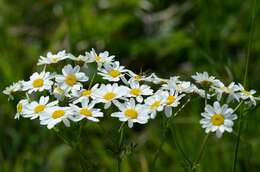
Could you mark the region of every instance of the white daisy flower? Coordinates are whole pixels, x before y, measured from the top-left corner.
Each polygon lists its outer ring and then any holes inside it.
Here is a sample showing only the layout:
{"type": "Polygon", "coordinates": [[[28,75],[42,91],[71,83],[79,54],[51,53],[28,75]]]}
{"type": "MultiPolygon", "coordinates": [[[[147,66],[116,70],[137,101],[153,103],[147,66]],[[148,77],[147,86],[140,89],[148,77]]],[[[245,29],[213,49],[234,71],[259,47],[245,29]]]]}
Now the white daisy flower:
{"type": "Polygon", "coordinates": [[[177,84],[180,84],[182,82],[179,80],[179,76],[173,76],[175,77],[170,77],[170,78],[167,82],[162,85],[163,90],[164,89],[171,90],[176,88],[177,84]]]}
{"type": "Polygon", "coordinates": [[[87,98],[83,99],[82,99],[81,103],[81,107],[79,107],[73,104],[70,104],[71,108],[72,108],[73,114],[72,120],[76,122],[82,120],[84,118],[88,119],[89,120],[94,122],[98,122],[99,121],[98,117],[103,117],[103,113],[98,109],[94,108],[95,104],[95,102],[89,102],[89,99],[87,98]]]}
{"type": "Polygon", "coordinates": [[[137,102],[141,103],[143,101],[143,97],[141,96],[146,96],[151,95],[153,94],[153,90],[148,86],[143,84],[144,85],[140,85],[139,82],[133,81],[131,82],[130,83],[130,87],[128,91],[128,95],[127,93],[126,97],[135,97],[137,101],[137,102]]]}
{"type": "Polygon", "coordinates": [[[124,86],[118,86],[118,84],[116,83],[112,84],[114,85],[108,84],[106,85],[102,84],[99,89],[94,92],[93,95],[94,100],[98,103],[100,102],[105,104],[104,108],[106,109],[110,107],[111,106],[111,102],[116,99],[121,98],[127,94],[127,88],[124,86]]]}
{"type": "Polygon", "coordinates": [[[56,81],[59,85],[61,88],[61,89],[70,91],[73,90],[79,90],[84,86],[79,82],[84,82],[88,81],[89,78],[82,72],[80,72],[80,66],[78,66],[78,65],[73,68],[72,65],[66,65],[62,70],[63,75],[57,75],[56,77],[56,81]]]}
{"type": "Polygon", "coordinates": [[[33,92],[39,91],[41,92],[45,90],[50,90],[52,89],[53,81],[50,80],[54,77],[48,72],[43,71],[39,74],[40,73],[35,73],[31,76],[29,81],[25,82],[23,82],[23,90],[25,91],[29,90],[28,93],[31,94],[33,92]]]}
{"type": "Polygon", "coordinates": [[[65,97],[71,97],[69,93],[69,90],[67,89],[65,90],[61,88],[58,84],[55,84],[53,90],[53,92],[51,93],[57,100],[62,101],[63,101],[65,97]]]}
{"type": "Polygon", "coordinates": [[[35,101],[32,102],[27,105],[24,111],[24,113],[23,117],[27,118],[31,118],[32,120],[38,118],[40,116],[45,114],[46,112],[47,114],[48,108],[52,108],[52,107],[57,105],[58,103],[58,101],[54,101],[49,103],[49,96],[43,97],[45,96],[41,96],[39,102],[35,101]]]}
{"type": "Polygon", "coordinates": [[[124,66],[120,66],[119,62],[117,60],[116,62],[106,63],[103,65],[103,68],[100,68],[98,74],[102,76],[103,78],[104,79],[110,81],[115,82],[119,81],[121,77],[123,77],[125,72],[127,71],[124,66]]]}
{"type": "Polygon", "coordinates": [[[207,105],[206,104],[205,111],[206,112],[201,113],[202,117],[203,117],[200,121],[202,128],[205,128],[206,133],[212,132],[216,132],[216,136],[219,138],[222,136],[225,131],[229,132],[230,133],[232,132],[233,122],[236,118],[237,120],[237,115],[235,114],[234,113],[233,109],[229,108],[226,104],[222,106],[220,106],[219,102],[214,102],[213,106],[207,105]]]}
{"type": "Polygon", "coordinates": [[[248,105],[252,105],[256,106],[256,97],[255,99],[254,95],[256,92],[255,90],[251,90],[249,91],[245,90],[245,88],[239,83],[238,85],[240,93],[239,91],[238,94],[239,98],[241,98],[243,100],[249,100],[246,102],[250,104],[248,105]]]}
{"type": "Polygon", "coordinates": [[[220,81],[218,80],[214,77],[213,76],[209,76],[207,72],[203,72],[203,73],[196,72],[196,75],[192,75],[191,77],[198,83],[204,87],[208,87],[207,88],[211,86],[216,84],[216,82],[220,81]]]}
{"type": "Polygon", "coordinates": [[[78,91],[79,90],[73,90],[72,92],[72,96],[75,101],[72,103],[77,104],[78,102],[82,102],[82,100],[88,98],[92,98],[93,100],[93,94],[98,88],[99,84],[95,84],[94,86],[88,89],[82,89],[78,91]]]}
{"type": "Polygon", "coordinates": [[[172,113],[172,108],[176,107],[180,104],[180,100],[186,95],[183,94],[179,95],[177,91],[171,90],[170,91],[166,91],[163,93],[166,98],[165,105],[166,105],[165,108],[165,114],[167,117],[171,117],[172,113]]]}
{"type": "Polygon", "coordinates": [[[227,86],[226,86],[225,86],[221,81],[217,82],[216,86],[213,86],[213,87],[215,90],[217,94],[217,98],[219,102],[220,100],[221,99],[223,94],[229,95],[228,96],[228,97],[227,101],[229,102],[235,99],[235,100],[239,101],[239,96],[237,92],[238,91],[240,90],[239,86],[237,85],[233,82],[231,83],[227,86]]]}
{"type": "Polygon", "coordinates": [[[89,58],[94,60],[98,64],[98,68],[100,68],[104,63],[108,63],[113,61],[115,56],[112,55],[111,57],[108,52],[109,51],[100,52],[102,53],[97,54],[93,48],[89,53],[87,52],[86,51],[86,56],[89,58]]]}
{"type": "Polygon", "coordinates": [[[10,86],[6,87],[4,91],[3,90],[3,94],[7,95],[9,96],[8,100],[13,100],[14,98],[14,94],[19,91],[22,91],[22,86],[24,81],[19,81],[15,83],[14,83],[10,86]]]}
{"type": "Polygon", "coordinates": [[[70,107],[63,107],[55,106],[51,108],[48,108],[46,112],[40,116],[40,124],[43,125],[47,125],[48,130],[49,129],[52,129],[55,125],[61,122],[62,122],[68,127],[70,126],[70,122],[69,119],[71,119],[71,115],[72,113],[70,107]]]}
{"type": "Polygon", "coordinates": [[[116,102],[116,106],[119,108],[120,112],[115,112],[111,114],[112,117],[116,117],[119,118],[120,121],[125,122],[127,121],[128,123],[129,128],[132,128],[134,123],[138,123],[143,124],[147,123],[149,118],[149,115],[148,115],[150,111],[147,107],[147,106],[140,104],[136,104],[134,99],[130,99],[130,101],[123,104],[122,104],[117,101],[116,102]]]}
{"type": "Polygon", "coordinates": [[[18,104],[16,105],[16,109],[17,111],[15,117],[15,119],[18,119],[18,121],[21,115],[23,117],[26,107],[28,104],[29,103],[27,99],[22,99],[24,100],[20,100],[18,104]]]}
{"type": "Polygon", "coordinates": [[[159,112],[163,111],[163,109],[165,105],[166,100],[166,96],[163,94],[166,94],[162,91],[160,90],[158,91],[151,96],[145,99],[145,104],[147,105],[151,112],[151,117],[153,120],[156,116],[157,111],[159,112]]]}
{"type": "Polygon", "coordinates": [[[67,54],[64,49],[63,51],[59,51],[57,54],[53,54],[50,52],[47,53],[47,57],[40,56],[40,58],[37,64],[38,65],[42,65],[55,64],[63,60],[70,58],[72,56],[71,54],[67,54]]]}

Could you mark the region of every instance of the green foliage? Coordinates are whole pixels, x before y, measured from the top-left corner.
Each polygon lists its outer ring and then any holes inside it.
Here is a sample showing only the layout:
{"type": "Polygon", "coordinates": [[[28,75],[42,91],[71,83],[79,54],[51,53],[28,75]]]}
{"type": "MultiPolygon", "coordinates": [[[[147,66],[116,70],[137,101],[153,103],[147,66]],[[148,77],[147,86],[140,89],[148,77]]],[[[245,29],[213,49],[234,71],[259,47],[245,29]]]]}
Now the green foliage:
{"type": "MultiPolygon", "coordinates": [[[[48,51],[56,51],[64,49],[73,53],[79,54],[93,47],[99,50],[108,50],[127,67],[137,72],[141,71],[149,73],[153,71],[162,76],[180,75],[185,78],[196,71],[208,71],[212,74],[228,82],[232,81],[243,82],[245,59],[250,29],[251,1],[233,0],[220,1],[190,0],[183,1],[161,0],[59,0],[0,0],[0,90],[15,81],[29,77],[31,73],[37,69],[35,65],[39,56],[44,54],[48,51]]],[[[117,148],[114,143],[117,137],[120,121],[105,118],[99,125],[87,122],[83,126],[79,139],[77,133],[78,125],[68,129],[62,127],[58,128],[66,131],[66,137],[70,137],[75,145],[79,140],[82,144],[80,148],[87,156],[87,162],[83,162],[78,152],[64,143],[55,133],[39,125],[37,121],[31,121],[27,119],[14,120],[15,108],[15,103],[7,102],[7,97],[0,95],[0,171],[8,172],[53,171],[80,171],[82,163],[89,164],[88,168],[92,171],[116,171],[117,148]]],[[[195,158],[205,134],[198,123],[203,106],[201,100],[193,100],[179,116],[171,122],[171,130],[166,132],[167,140],[163,146],[156,165],[156,171],[185,171],[187,161],[195,158]],[[181,146],[189,160],[185,159],[180,151],[181,146]]],[[[124,141],[127,148],[123,150],[125,155],[122,161],[122,171],[150,171],[151,165],[154,155],[161,142],[163,130],[163,114],[159,114],[158,120],[151,121],[146,126],[138,126],[133,129],[125,129],[126,135],[124,141]]],[[[259,109],[247,114],[242,130],[241,143],[238,160],[240,171],[259,171],[260,164],[259,125],[259,109]]],[[[231,171],[234,148],[234,143],[237,133],[223,135],[222,139],[211,138],[204,158],[197,171],[215,172],[224,171],[231,171]]],[[[260,20],[256,17],[256,25],[254,36],[248,75],[249,85],[260,91],[260,79],[258,75],[260,63],[260,20]]],[[[257,3],[256,16],[260,15],[260,3],[257,3]]]]}

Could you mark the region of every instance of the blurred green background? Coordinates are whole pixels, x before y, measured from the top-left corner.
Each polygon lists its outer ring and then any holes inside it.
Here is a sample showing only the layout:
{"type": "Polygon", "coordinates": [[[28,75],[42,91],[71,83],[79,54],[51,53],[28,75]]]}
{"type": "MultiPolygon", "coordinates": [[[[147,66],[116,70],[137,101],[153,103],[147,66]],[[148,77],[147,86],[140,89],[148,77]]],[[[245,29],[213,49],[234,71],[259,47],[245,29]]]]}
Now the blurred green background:
{"type": "MultiPolygon", "coordinates": [[[[155,72],[160,76],[168,77],[172,75],[180,75],[185,79],[197,71],[207,71],[228,83],[231,81],[242,82],[250,29],[250,21],[252,10],[251,0],[228,0],[222,1],[214,0],[94,0],[0,0],[0,91],[13,82],[22,79],[27,79],[33,71],[37,70],[36,65],[39,55],[45,55],[47,51],[57,52],[64,49],[77,55],[93,48],[110,51],[124,65],[137,72],[141,70],[148,73],[155,72]]],[[[9,172],[19,172],[80,171],[79,155],[59,139],[54,132],[39,124],[37,120],[31,121],[27,119],[14,120],[15,108],[15,102],[8,102],[6,96],[0,93],[0,171],[9,172]]],[[[156,166],[156,171],[185,171],[184,160],[176,145],[180,145],[190,159],[194,159],[205,134],[199,125],[200,113],[203,109],[203,104],[200,99],[191,102],[181,115],[172,122],[174,133],[169,132],[156,166]]],[[[127,129],[127,137],[126,142],[136,150],[124,158],[122,164],[122,171],[127,172],[136,171],[146,172],[151,170],[151,164],[155,151],[159,146],[162,138],[163,122],[161,115],[157,119],[144,126],[138,126],[133,129],[127,129]]],[[[89,123],[84,126],[81,141],[88,160],[92,165],[92,171],[116,171],[117,166],[113,148],[108,138],[114,138],[120,124],[117,120],[105,119],[101,123],[111,135],[105,135],[98,125],[89,123]]],[[[258,172],[260,168],[260,123],[259,109],[247,115],[243,128],[238,160],[238,171],[258,172]]],[[[197,171],[209,172],[231,171],[236,133],[224,135],[223,139],[210,138],[206,153],[197,171]]],[[[258,1],[256,9],[255,29],[249,67],[249,87],[260,91],[260,18],[260,5],[258,1]]],[[[69,133],[72,140],[76,137],[74,133],[69,133]]],[[[74,125],[68,130],[64,128],[68,133],[73,130],[74,125]]]]}

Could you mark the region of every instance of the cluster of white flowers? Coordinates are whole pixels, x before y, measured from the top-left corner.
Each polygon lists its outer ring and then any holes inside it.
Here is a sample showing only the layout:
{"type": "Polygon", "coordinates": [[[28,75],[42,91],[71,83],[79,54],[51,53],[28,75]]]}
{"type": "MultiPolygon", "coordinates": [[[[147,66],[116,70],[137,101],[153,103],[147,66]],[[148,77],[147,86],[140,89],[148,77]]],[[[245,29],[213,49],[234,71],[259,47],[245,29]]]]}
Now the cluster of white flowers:
{"type": "Polygon", "coordinates": [[[108,115],[117,118],[123,122],[128,122],[129,128],[133,127],[134,123],[145,124],[150,120],[155,119],[158,112],[163,112],[169,119],[174,111],[178,112],[178,107],[193,96],[200,96],[208,102],[214,102],[213,106],[206,104],[200,123],[206,132],[216,132],[217,137],[221,137],[224,131],[232,132],[233,122],[237,117],[233,109],[226,104],[221,106],[219,102],[225,102],[234,106],[242,101],[255,107],[257,98],[253,95],[257,92],[253,90],[248,91],[240,84],[236,84],[233,82],[226,86],[219,80],[205,72],[196,74],[192,76],[195,82],[187,81],[182,81],[179,76],[175,76],[168,79],[164,79],[159,77],[153,73],[147,76],[141,74],[137,74],[121,65],[106,51],[101,53],[97,53],[93,50],[77,57],[64,51],[53,54],[49,52],[45,58],[41,56],[38,62],[39,66],[44,65],[43,71],[34,73],[28,81],[20,81],[6,88],[2,93],[9,95],[9,99],[14,100],[14,96],[16,92],[24,92],[26,96],[18,102],[15,118],[19,119],[21,117],[33,119],[39,119],[41,125],[45,125],[50,129],[62,121],[66,126],[70,126],[70,122],[77,122],[81,120],[87,120],[97,122],[104,116],[104,111],[109,108],[113,109],[113,113],[108,115]],[[88,65],[96,65],[96,69],[95,74],[89,75],[88,65]],[[102,83],[96,83],[94,77],[96,74],[103,79],[102,83]]]}

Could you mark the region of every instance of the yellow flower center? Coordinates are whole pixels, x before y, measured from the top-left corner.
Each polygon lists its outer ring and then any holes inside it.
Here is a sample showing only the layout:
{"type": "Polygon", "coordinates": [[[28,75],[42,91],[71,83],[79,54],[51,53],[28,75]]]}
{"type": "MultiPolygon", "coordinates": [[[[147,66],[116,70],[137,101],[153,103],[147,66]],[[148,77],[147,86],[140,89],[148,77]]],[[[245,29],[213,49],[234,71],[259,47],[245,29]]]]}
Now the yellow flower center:
{"type": "Polygon", "coordinates": [[[155,101],[154,103],[150,105],[150,108],[154,110],[155,109],[156,109],[160,106],[161,102],[159,101],[155,101]]]}
{"type": "Polygon", "coordinates": [[[52,57],[51,60],[52,63],[57,63],[59,60],[60,59],[56,57],[52,57]]]}
{"type": "Polygon", "coordinates": [[[23,105],[20,103],[18,103],[16,107],[17,108],[17,112],[20,113],[21,113],[23,109],[23,105]]]}
{"type": "Polygon", "coordinates": [[[100,56],[96,56],[95,60],[97,61],[95,62],[100,62],[104,59],[100,56]]]}
{"type": "Polygon", "coordinates": [[[135,109],[129,108],[130,109],[126,109],[124,113],[126,117],[128,117],[132,119],[136,119],[138,115],[138,113],[135,109]]]}
{"type": "Polygon", "coordinates": [[[44,111],[46,106],[44,105],[37,105],[34,109],[35,114],[36,113],[39,113],[43,111],[44,111]]]}
{"type": "Polygon", "coordinates": [[[85,90],[82,92],[82,96],[89,97],[92,93],[92,91],[90,90],[85,90]]]}
{"type": "Polygon", "coordinates": [[[171,95],[167,97],[167,104],[170,105],[173,103],[174,103],[174,102],[176,98],[177,97],[171,95]]]}
{"type": "Polygon", "coordinates": [[[115,69],[113,69],[108,72],[108,73],[111,77],[115,78],[121,75],[121,72],[115,69]]]}
{"type": "Polygon", "coordinates": [[[70,86],[72,86],[76,84],[77,80],[76,76],[74,74],[70,74],[66,76],[65,83],[70,86]]]}
{"type": "Polygon", "coordinates": [[[52,113],[52,118],[56,119],[61,117],[64,116],[65,112],[64,110],[57,110],[52,113]]]}
{"type": "Polygon", "coordinates": [[[87,108],[81,108],[80,110],[80,114],[86,116],[87,117],[91,117],[92,116],[92,112],[87,108]]]}
{"type": "Polygon", "coordinates": [[[33,81],[33,87],[36,88],[42,87],[44,83],[44,80],[42,79],[37,79],[33,81]]]}
{"type": "Polygon", "coordinates": [[[224,116],[221,114],[214,114],[211,118],[211,123],[216,126],[220,126],[220,125],[224,124],[224,116]]]}
{"type": "Polygon", "coordinates": [[[240,91],[246,96],[251,96],[252,94],[248,91],[244,90],[240,91]]]}
{"type": "Polygon", "coordinates": [[[106,100],[109,101],[113,100],[116,96],[117,95],[113,92],[109,92],[107,93],[102,97],[106,100]]]}
{"type": "Polygon", "coordinates": [[[134,79],[138,81],[142,79],[142,76],[138,75],[136,75],[135,74],[134,79]]]}
{"type": "Polygon", "coordinates": [[[134,88],[130,90],[130,93],[133,95],[137,96],[141,94],[141,89],[137,88],[134,88]]]}

